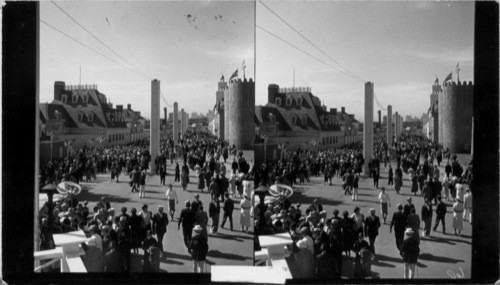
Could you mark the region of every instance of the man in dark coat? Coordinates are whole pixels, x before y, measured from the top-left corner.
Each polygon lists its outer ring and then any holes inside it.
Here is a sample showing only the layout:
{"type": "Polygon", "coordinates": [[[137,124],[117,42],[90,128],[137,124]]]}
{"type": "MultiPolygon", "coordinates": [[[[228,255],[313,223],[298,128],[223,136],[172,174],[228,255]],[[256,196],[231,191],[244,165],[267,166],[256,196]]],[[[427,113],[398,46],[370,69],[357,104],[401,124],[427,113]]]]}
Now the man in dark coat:
{"type": "Polygon", "coordinates": [[[378,216],[376,216],[376,210],[372,208],[371,210],[370,208],[370,213],[371,215],[365,218],[365,235],[368,236],[370,244],[370,248],[373,254],[375,255],[375,248],[374,246],[376,237],[378,236],[378,229],[379,229],[381,225],[380,220],[378,216]]]}
{"type": "Polygon", "coordinates": [[[178,162],[176,162],[175,171],[175,175],[174,182],[179,182],[180,180],[180,168],[178,162]]]}
{"type": "Polygon", "coordinates": [[[404,279],[414,279],[415,270],[418,258],[420,252],[419,245],[419,240],[414,236],[418,236],[418,232],[416,235],[410,227],[404,232],[408,236],[403,242],[402,247],[400,252],[404,262],[404,279]]]}
{"type": "Polygon", "coordinates": [[[427,199],[426,199],[423,204],[421,210],[421,218],[424,223],[423,236],[428,236],[430,235],[432,220],[432,212],[433,214],[431,200],[427,199]]]}
{"type": "Polygon", "coordinates": [[[221,176],[219,180],[219,196],[221,200],[221,202],[224,202],[226,196],[225,193],[227,193],[229,188],[229,181],[227,177],[226,179],[226,175],[225,173],[221,173],[221,176]]]}
{"type": "Polygon", "coordinates": [[[233,200],[229,198],[229,193],[225,191],[224,195],[226,199],[224,202],[224,204],[223,208],[224,214],[221,226],[221,228],[224,228],[225,223],[227,219],[228,218],[229,218],[230,228],[231,231],[233,231],[233,220],[232,215],[234,208],[234,202],[233,200]]]}
{"type": "Polygon", "coordinates": [[[204,265],[206,260],[206,256],[209,248],[207,239],[202,233],[201,235],[203,229],[200,225],[196,225],[193,229],[196,235],[192,238],[188,248],[189,253],[190,253],[193,260],[193,265],[194,273],[197,273],[199,268],[200,273],[204,273],[204,265]]]}
{"type": "Polygon", "coordinates": [[[120,252],[116,249],[116,245],[117,246],[115,241],[111,241],[109,244],[109,251],[106,253],[104,253],[104,272],[122,272],[121,262],[122,258],[120,252]]]}
{"type": "Polygon", "coordinates": [[[167,226],[169,222],[167,214],[163,212],[163,206],[158,206],[157,210],[158,212],[154,214],[152,220],[154,233],[157,235],[158,241],[157,240],[162,256],[164,253],[163,242],[163,238],[165,234],[167,231],[167,226]]]}
{"type": "Polygon", "coordinates": [[[122,258],[122,263],[121,263],[123,267],[125,272],[130,272],[130,268],[131,256],[130,252],[131,248],[131,233],[127,221],[126,217],[121,216],[120,219],[120,226],[117,231],[118,241],[118,249],[121,254],[122,258]]]}
{"type": "Polygon", "coordinates": [[[438,203],[436,207],[436,215],[435,224],[433,230],[436,231],[440,221],[441,221],[442,225],[443,234],[446,234],[445,223],[445,216],[447,212],[447,208],[446,204],[442,202],[441,196],[439,196],[437,197],[438,203]]]}
{"type": "Polygon", "coordinates": [[[181,211],[178,224],[178,230],[179,230],[182,223],[183,231],[184,242],[187,248],[188,248],[192,237],[192,231],[195,220],[195,214],[192,210],[191,207],[191,203],[189,200],[185,202],[185,208],[181,211]]]}
{"type": "Polygon", "coordinates": [[[393,215],[390,227],[390,231],[391,233],[394,226],[394,230],[397,249],[400,250],[403,242],[405,228],[407,224],[407,218],[404,214],[402,210],[403,210],[403,206],[399,203],[397,207],[398,211],[394,212],[393,215]]]}

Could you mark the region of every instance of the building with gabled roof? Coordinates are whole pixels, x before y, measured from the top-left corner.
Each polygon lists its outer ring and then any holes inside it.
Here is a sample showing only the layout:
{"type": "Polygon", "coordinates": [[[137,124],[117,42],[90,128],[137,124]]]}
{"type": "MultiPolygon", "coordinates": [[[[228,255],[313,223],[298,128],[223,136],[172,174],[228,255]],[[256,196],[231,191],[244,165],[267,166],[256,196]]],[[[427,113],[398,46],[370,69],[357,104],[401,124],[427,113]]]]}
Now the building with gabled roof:
{"type": "Polygon", "coordinates": [[[74,146],[112,144],[124,144],[145,137],[145,120],[139,112],[132,110],[130,103],[125,110],[122,105],[118,105],[114,108],[112,103],[108,101],[105,95],[99,92],[96,85],[66,85],[65,82],[57,81],[54,84],[54,100],[50,103],[42,103],[39,105],[40,113],[41,142],[48,140],[52,137],[52,141],[63,141],[70,142],[74,146]]]}
{"type": "Polygon", "coordinates": [[[277,84],[270,84],[268,87],[268,103],[264,106],[255,106],[255,117],[256,133],[261,137],[265,137],[269,143],[277,143],[281,145],[285,145],[289,149],[318,149],[339,146],[355,140],[359,138],[358,133],[359,122],[351,114],[347,114],[343,106],[341,112],[337,112],[336,107],[328,111],[326,107],[321,104],[321,100],[312,94],[309,87],[280,88],[277,84]]]}

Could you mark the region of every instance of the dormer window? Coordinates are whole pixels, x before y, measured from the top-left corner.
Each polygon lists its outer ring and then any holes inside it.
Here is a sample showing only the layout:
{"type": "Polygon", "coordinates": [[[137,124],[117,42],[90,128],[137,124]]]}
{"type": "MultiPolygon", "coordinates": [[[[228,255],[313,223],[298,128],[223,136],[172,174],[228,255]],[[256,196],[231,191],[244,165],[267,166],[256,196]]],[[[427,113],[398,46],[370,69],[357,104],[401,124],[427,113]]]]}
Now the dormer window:
{"type": "Polygon", "coordinates": [[[303,98],[301,97],[300,96],[297,100],[297,104],[300,108],[302,105],[303,98]]]}
{"type": "Polygon", "coordinates": [[[271,123],[275,123],[275,119],[274,114],[270,113],[268,114],[269,122],[271,123]]]}
{"type": "Polygon", "coordinates": [[[305,114],[304,114],[301,119],[303,125],[306,125],[307,123],[308,116],[305,114]]]}
{"type": "Polygon", "coordinates": [[[277,106],[281,106],[281,98],[275,98],[275,103],[277,106]]]}
{"type": "Polygon", "coordinates": [[[67,102],[67,95],[63,94],[62,96],[61,94],[61,99],[62,103],[66,104],[67,102]]]}
{"type": "Polygon", "coordinates": [[[88,116],[88,118],[89,122],[93,122],[94,117],[94,113],[93,112],[89,112],[87,116],[88,116]]]}
{"type": "Polygon", "coordinates": [[[78,113],[77,115],[79,123],[80,122],[84,121],[83,120],[83,116],[85,116],[81,113],[78,113]]]}
{"type": "Polygon", "coordinates": [[[61,120],[61,113],[60,112],[56,110],[54,113],[56,120],[61,120]]]}
{"type": "Polygon", "coordinates": [[[88,103],[89,96],[90,95],[86,94],[84,95],[83,96],[83,101],[84,103],[88,103]]]}
{"type": "Polygon", "coordinates": [[[77,95],[73,95],[72,98],[72,102],[73,104],[77,103],[78,99],[78,96],[77,95]]]}
{"type": "Polygon", "coordinates": [[[297,124],[297,117],[296,116],[292,116],[292,122],[294,125],[297,124]]]}
{"type": "Polygon", "coordinates": [[[286,106],[291,106],[292,104],[292,98],[291,97],[287,97],[286,100],[286,106]]]}

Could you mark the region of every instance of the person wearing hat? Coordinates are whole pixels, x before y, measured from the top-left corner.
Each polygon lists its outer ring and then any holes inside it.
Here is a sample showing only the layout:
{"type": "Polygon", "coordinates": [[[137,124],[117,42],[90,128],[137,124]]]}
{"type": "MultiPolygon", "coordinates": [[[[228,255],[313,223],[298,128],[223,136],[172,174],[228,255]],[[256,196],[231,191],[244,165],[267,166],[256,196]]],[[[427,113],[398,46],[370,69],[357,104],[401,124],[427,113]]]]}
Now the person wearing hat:
{"type": "Polygon", "coordinates": [[[240,222],[242,230],[248,233],[249,227],[251,226],[251,222],[250,211],[252,204],[251,206],[250,198],[246,195],[243,196],[245,197],[241,200],[240,205],[241,212],[240,213],[240,222]]]}
{"type": "Polygon", "coordinates": [[[422,236],[428,236],[430,235],[432,220],[433,211],[432,207],[432,203],[430,199],[425,199],[421,209],[421,217],[424,224],[424,228],[422,234],[422,236]]]}
{"type": "Polygon", "coordinates": [[[456,235],[461,236],[461,232],[463,229],[463,212],[464,208],[463,201],[457,196],[457,198],[455,203],[454,203],[452,208],[453,212],[453,219],[452,223],[453,229],[453,234],[456,235]]]}
{"type": "Polygon", "coordinates": [[[298,266],[300,269],[300,278],[313,278],[315,270],[314,253],[314,242],[311,236],[311,230],[307,227],[300,228],[300,233],[301,237],[296,243],[297,248],[300,249],[297,256],[298,266]]]}
{"type": "Polygon", "coordinates": [[[157,235],[158,241],[158,245],[162,255],[164,254],[163,239],[163,238],[167,231],[167,226],[169,222],[168,217],[168,216],[163,210],[163,205],[162,207],[161,205],[157,207],[157,213],[154,214],[152,221],[153,228],[153,232],[157,235]]]}
{"type": "Polygon", "coordinates": [[[131,236],[131,232],[126,217],[121,216],[120,219],[120,225],[117,231],[118,249],[120,251],[122,258],[122,266],[125,272],[130,272],[131,255],[130,252],[132,246],[131,241],[132,241],[131,236]]]}
{"type": "Polygon", "coordinates": [[[315,198],[313,201],[313,202],[310,207],[311,210],[314,210],[319,213],[324,210],[323,209],[322,205],[317,201],[319,200],[315,198]]]}
{"type": "Polygon", "coordinates": [[[146,171],[144,168],[141,173],[140,180],[140,193],[139,198],[145,198],[145,194],[146,176],[146,171]]]}
{"type": "Polygon", "coordinates": [[[373,208],[370,209],[370,214],[369,216],[365,218],[365,235],[368,236],[370,244],[370,248],[372,253],[375,254],[375,240],[379,233],[378,230],[379,229],[381,225],[380,220],[378,216],[376,216],[376,210],[373,208]]]}
{"type": "Polygon", "coordinates": [[[150,256],[152,252],[152,247],[158,247],[158,243],[156,239],[153,236],[153,232],[149,229],[146,233],[146,237],[142,242],[142,247],[144,251],[143,262],[143,272],[151,272],[153,271],[152,264],[150,257],[150,256]]]}
{"type": "Polygon", "coordinates": [[[174,188],[173,190],[172,184],[169,184],[166,193],[166,198],[168,202],[170,218],[173,222],[175,210],[175,204],[177,203],[178,205],[178,197],[176,192],[174,188]]]}
{"type": "Polygon", "coordinates": [[[194,235],[191,240],[189,246],[188,251],[191,255],[193,262],[193,273],[199,273],[197,272],[204,273],[204,267],[207,253],[209,248],[207,239],[202,233],[203,229],[200,225],[196,225],[193,229],[194,235]]]}
{"type": "Polygon", "coordinates": [[[416,265],[418,260],[419,252],[420,254],[419,242],[416,237],[415,232],[410,228],[406,228],[405,234],[407,237],[402,244],[400,253],[403,259],[404,263],[404,279],[413,279],[415,274],[416,265]]]}
{"type": "Polygon", "coordinates": [[[381,214],[385,225],[388,213],[388,205],[389,207],[391,206],[390,199],[389,195],[386,193],[385,188],[386,187],[381,187],[381,191],[379,194],[378,199],[380,202],[380,206],[381,214]]]}

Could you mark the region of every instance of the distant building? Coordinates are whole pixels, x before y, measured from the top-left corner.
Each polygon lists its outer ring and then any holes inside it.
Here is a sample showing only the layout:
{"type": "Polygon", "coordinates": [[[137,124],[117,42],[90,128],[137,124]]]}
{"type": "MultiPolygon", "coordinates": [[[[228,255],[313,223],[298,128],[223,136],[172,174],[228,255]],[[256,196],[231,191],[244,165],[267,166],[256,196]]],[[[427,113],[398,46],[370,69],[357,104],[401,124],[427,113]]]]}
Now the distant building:
{"type": "MultiPolygon", "coordinates": [[[[112,144],[125,144],[147,136],[145,133],[146,121],[139,112],[133,111],[129,103],[125,110],[122,105],[117,105],[114,109],[112,103],[107,100],[105,95],[99,92],[96,85],[66,85],[65,82],[57,81],[54,85],[54,98],[52,102],[39,104],[40,118],[41,142],[49,141],[52,137],[52,141],[63,141],[74,147],[93,146],[100,146],[112,144]]],[[[52,157],[58,157],[63,155],[59,155],[61,151],[54,151],[52,157]]]]}
{"type": "Polygon", "coordinates": [[[194,119],[198,117],[198,116],[197,112],[192,112],[191,114],[191,118],[194,119]]]}
{"type": "Polygon", "coordinates": [[[207,115],[209,122],[209,129],[212,134],[222,139],[226,139],[224,132],[225,127],[224,122],[224,93],[228,86],[225,80],[223,74],[218,83],[218,89],[216,92],[216,102],[213,111],[209,111],[207,115]]]}
{"type": "Polygon", "coordinates": [[[268,103],[264,106],[255,106],[255,115],[256,135],[262,137],[266,137],[268,143],[284,146],[288,149],[320,149],[338,146],[360,139],[358,132],[359,122],[355,119],[353,115],[346,113],[344,106],[339,113],[335,107],[327,110],[326,106],[322,106],[320,99],[312,94],[310,88],[297,87],[291,88],[281,88],[277,85],[271,83],[268,87],[268,103]]]}

